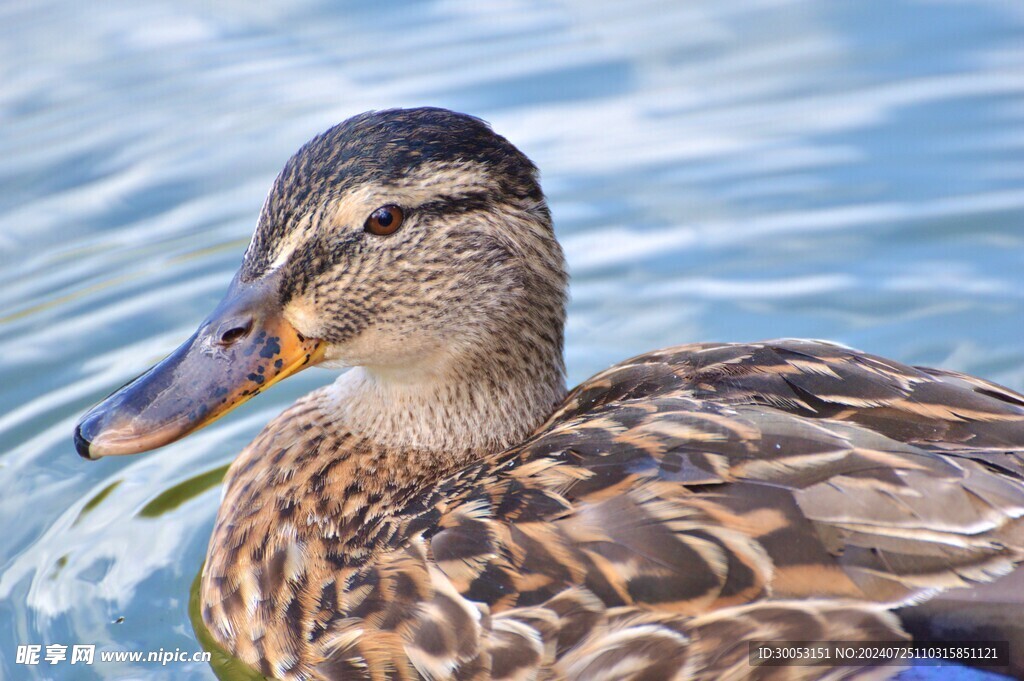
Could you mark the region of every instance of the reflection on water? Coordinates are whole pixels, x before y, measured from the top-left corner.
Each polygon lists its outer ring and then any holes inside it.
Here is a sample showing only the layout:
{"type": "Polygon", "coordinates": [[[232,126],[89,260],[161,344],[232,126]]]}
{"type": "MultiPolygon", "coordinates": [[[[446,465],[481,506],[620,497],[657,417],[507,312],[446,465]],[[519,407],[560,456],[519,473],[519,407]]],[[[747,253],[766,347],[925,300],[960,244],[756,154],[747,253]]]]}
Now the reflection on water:
{"type": "Polygon", "coordinates": [[[233,656],[218,644],[203,622],[201,612],[201,568],[196,574],[190,587],[188,613],[193,629],[196,634],[198,642],[202,649],[210,653],[211,659],[209,664],[217,679],[224,681],[262,681],[265,677],[233,656]]]}
{"type": "Polygon", "coordinates": [[[1024,389],[1024,279],[1024,47],[1024,7],[1018,2],[725,0],[721,2],[547,0],[221,3],[161,2],[76,3],[63,1],[0,4],[0,265],[0,521],[0,678],[212,678],[208,665],[14,668],[15,643],[95,643],[102,649],[197,649],[188,616],[189,587],[203,560],[224,466],[280,407],[330,376],[306,372],[189,440],[147,456],[85,463],[72,452],[70,430],[81,411],[173,349],[218,300],[237,265],[269,183],[285,159],[312,134],[358,111],[430,103],[471,112],[490,120],[539,163],[575,279],[567,351],[573,381],[641,350],[687,340],[746,340],[782,336],[825,337],[911,362],[941,364],[1024,389]]]}

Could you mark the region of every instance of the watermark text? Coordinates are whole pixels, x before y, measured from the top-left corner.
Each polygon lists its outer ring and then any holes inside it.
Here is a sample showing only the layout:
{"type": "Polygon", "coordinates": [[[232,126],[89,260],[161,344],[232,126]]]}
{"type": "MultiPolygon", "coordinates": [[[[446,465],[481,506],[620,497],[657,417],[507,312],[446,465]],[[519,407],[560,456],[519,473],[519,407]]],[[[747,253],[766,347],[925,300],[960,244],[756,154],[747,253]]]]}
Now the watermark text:
{"type": "Polygon", "coordinates": [[[129,650],[101,650],[97,652],[95,644],[27,644],[17,646],[15,663],[21,665],[56,665],[62,663],[92,665],[97,659],[101,662],[138,663],[158,663],[164,666],[174,663],[208,663],[211,659],[211,653],[206,651],[190,651],[177,648],[173,650],[160,649],[147,651],[129,650]]]}

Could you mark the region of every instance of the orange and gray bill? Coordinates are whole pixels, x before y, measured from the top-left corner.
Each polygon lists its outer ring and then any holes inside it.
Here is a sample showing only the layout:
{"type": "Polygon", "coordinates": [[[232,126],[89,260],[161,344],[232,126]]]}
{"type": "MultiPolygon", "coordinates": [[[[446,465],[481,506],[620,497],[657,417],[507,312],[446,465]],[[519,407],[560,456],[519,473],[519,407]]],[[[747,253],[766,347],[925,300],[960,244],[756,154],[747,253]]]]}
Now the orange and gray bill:
{"type": "Polygon", "coordinates": [[[276,282],[242,283],[236,278],[225,298],[195,334],[165,359],[91,409],[81,420],[75,430],[75,443],[79,454],[88,459],[143,452],[171,443],[208,424],[277,382],[321,360],[325,346],[317,340],[304,338],[281,314],[276,282]]]}

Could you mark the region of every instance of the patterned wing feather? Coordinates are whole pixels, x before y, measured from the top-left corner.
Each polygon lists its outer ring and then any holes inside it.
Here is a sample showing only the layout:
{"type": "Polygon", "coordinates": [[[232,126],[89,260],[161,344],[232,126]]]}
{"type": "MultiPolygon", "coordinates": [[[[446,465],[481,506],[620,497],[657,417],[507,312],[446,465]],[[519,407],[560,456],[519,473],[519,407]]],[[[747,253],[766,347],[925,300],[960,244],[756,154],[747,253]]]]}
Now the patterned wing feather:
{"type": "MultiPolygon", "coordinates": [[[[614,629],[609,613],[618,609],[661,618],[651,651],[692,638],[694,622],[719,612],[718,627],[747,604],[777,603],[780,599],[833,597],[838,602],[889,607],[917,602],[941,591],[989,581],[1013,569],[1024,552],[1024,491],[1019,474],[1024,431],[1024,399],[1001,387],[958,374],[911,368],[829,344],[795,341],[751,345],[688,346],[646,355],[608,370],[580,386],[529,442],[489,462],[491,478],[463,502],[451,503],[431,541],[433,559],[463,596],[509,618],[525,608],[543,608],[564,593],[585,593],[593,601],[587,636],[614,629]],[[681,630],[663,622],[688,622],[681,630]]],[[[562,671],[612,664],[601,655],[584,664],[578,635],[554,645],[562,671]]],[[[678,659],[679,669],[693,669],[697,647],[678,659]]]]}
{"type": "MultiPolygon", "coordinates": [[[[759,638],[898,640],[905,636],[889,610],[921,602],[939,592],[988,582],[1013,570],[1024,554],[1024,398],[999,386],[951,372],[911,368],[823,342],[780,341],[760,344],[682,346],[644,355],[611,368],[579,386],[531,438],[512,449],[431,478],[428,461],[409,466],[418,473],[400,486],[365,477],[357,462],[404,461],[410,453],[378,451],[365,442],[321,435],[312,448],[303,433],[328,433],[308,406],[296,405],[253,451],[277,451],[276,468],[259,478],[231,484],[225,501],[237,510],[217,526],[229,548],[207,565],[204,619],[235,652],[269,674],[296,679],[700,679],[745,677],[745,642],[759,638]],[[289,521],[264,528],[260,507],[295,498],[275,516],[289,521]]],[[[763,670],[763,678],[843,678],[886,671],[854,668],[794,667],[763,670]]]]}

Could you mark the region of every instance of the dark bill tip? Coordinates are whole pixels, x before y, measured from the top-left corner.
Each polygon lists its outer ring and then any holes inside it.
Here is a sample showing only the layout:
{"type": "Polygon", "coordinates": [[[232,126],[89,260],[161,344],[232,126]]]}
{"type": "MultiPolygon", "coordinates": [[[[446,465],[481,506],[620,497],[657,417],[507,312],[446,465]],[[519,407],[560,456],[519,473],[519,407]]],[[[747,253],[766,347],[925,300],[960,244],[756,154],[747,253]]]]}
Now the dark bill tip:
{"type": "Polygon", "coordinates": [[[90,443],[82,434],[82,425],[80,422],[76,427],[74,433],[74,442],[77,453],[83,458],[89,460],[93,459],[90,453],[90,443]]]}

